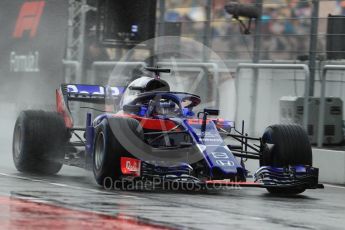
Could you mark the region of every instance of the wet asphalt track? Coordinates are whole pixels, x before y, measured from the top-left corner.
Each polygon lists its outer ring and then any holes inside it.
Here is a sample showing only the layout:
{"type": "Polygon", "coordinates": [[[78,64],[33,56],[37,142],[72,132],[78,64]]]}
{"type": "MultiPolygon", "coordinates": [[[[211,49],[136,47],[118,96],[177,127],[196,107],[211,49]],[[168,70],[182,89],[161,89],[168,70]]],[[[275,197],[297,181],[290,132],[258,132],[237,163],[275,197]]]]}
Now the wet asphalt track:
{"type": "MultiPolygon", "coordinates": [[[[323,190],[309,190],[302,195],[290,198],[269,196],[264,189],[247,188],[210,193],[154,192],[106,191],[94,184],[92,173],[79,169],[65,166],[57,176],[49,177],[39,177],[32,175],[25,175],[16,171],[12,163],[10,145],[11,139],[10,135],[1,134],[0,139],[1,144],[0,161],[0,197],[16,197],[41,202],[45,202],[69,209],[85,210],[117,217],[132,217],[149,224],[153,223],[168,227],[180,229],[328,229],[345,229],[345,187],[328,186],[323,190]]],[[[7,215],[18,215],[11,212],[6,213],[2,211],[0,215],[0,224],[2,219],[12,217],[7,215]]],[[[93,218],[85,219],[80,218],[80,222],[85,221],[89,222],[97,221],[93,218]]],[[[29,224],[25,222],[23,228],[29,224]]],[[[70,228],[77,227],[71,224],[70,228]]],[[[35,218],[29,215],[29,219],[35,218]]],[[[42,221],[36,219],[32,221],[42,221]]],[[[22,229],[17,227],[12,229],[22,229]]]]}

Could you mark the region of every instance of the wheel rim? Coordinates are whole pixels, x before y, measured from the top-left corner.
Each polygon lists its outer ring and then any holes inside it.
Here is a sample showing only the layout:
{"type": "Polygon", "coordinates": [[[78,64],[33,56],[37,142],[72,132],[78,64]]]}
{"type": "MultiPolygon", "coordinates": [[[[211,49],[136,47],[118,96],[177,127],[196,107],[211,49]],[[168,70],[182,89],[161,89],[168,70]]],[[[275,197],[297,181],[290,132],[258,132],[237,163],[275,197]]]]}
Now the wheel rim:
{"type": "Polygon", "coordinates": [[[22,132],[21,127],[19,124],[17,127],[16,125],[14,136],[14,150],[13,148],[14,157],[17,158],[21,155],[20,154],[22,146],[22,132]]]}
{"type": "Polygon", "coordinates": [[[104,153],[104,148],[105,146],[104,139],[105,141],[103,132],[100,132],[97,137],[96,141],[95,152],[95,166],[98,171],[101,167],[103,163],[104,153]]]}

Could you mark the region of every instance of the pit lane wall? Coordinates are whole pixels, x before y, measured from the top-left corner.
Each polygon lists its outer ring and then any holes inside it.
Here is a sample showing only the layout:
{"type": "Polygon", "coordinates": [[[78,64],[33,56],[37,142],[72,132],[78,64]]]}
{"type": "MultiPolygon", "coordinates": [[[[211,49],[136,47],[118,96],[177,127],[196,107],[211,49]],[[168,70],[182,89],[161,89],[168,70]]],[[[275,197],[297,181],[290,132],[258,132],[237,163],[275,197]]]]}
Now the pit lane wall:
{"type": "Polygon", "coordinates": [[[313,164],[314,166],[319,168],[320,170],[319,180],[324,183],[340,184],[344,184],[345,186],[345,151],[330,150],[314,148],[313,151],[313,164]]]}

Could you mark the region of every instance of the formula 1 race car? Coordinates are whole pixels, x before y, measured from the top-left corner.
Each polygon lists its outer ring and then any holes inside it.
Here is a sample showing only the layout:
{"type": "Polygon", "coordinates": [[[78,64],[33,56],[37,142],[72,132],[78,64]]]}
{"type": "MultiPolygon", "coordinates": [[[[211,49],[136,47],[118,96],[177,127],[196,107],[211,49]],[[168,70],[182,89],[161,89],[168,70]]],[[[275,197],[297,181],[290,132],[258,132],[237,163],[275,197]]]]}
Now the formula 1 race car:
{"type": "Polygon", "coordinates": [[[322,188],[318,181],[318,169],[312,166],[312,151],[306,132],[301,126],[294,124],[269,126],[261,138],[248,137],[244,132],[244,123],[242,122],[241,131],[237,130],[234,122],[217,118],[220,110],[204,108],[196,114],[193,110],[201,103],[200,97],[189,93],[171,91],[168,83],[160,78],[160,72],[169,72],[170,69],[145,68],[155,73],[154,77],[143,76],[135,80],[125,87],[105,87],[96,85],[74,84],[63,84],[56,92],[57,112],[31,111],[22,111],[16,122],[13,137],[13,157],[16,168],[20,171],[43,174],[57,174],[64,164],[92,170],[98,184],[106,186],[115,181],[159,181],[160,186],[166,183],[177,183],[183,185],[196,185],[200,187],[219,186],[263,187],[272,193],[297,194],[309,189],[322,188]],[[109,104],[119,101],[119,111],[115,113],[104,112],[92,119],[92,112],[86,112],[86,127],[75,127],[70,108],[70,103],[75,102],[98,104],[109,104]],[[255,180],[247,181],[249,173],[244,164],[246,159],[258,159],[260,166],[253,176],[255,180]],[[232,143],[226,143],[229,138],[232,143]]]}

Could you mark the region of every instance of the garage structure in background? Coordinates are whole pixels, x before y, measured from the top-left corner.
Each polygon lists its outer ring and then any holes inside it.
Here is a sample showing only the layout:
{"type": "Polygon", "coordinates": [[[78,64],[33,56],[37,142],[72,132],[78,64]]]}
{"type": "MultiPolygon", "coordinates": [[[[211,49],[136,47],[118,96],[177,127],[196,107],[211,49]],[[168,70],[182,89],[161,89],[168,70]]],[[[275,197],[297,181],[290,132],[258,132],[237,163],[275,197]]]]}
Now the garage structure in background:
{"type": "Polygon", "coordinates": [[[67,18],[68,0],[59,1],[43,0],[30,1],[18,0],[6,0],[0,2],[0,16],[1,22],[0,45],[0,75],[2,99],[11,102],[16,102],[20,103],[25,107],[29,105],[54,103],[54,90],[63,80],[63,73],[64,71],[62,61],[64,57],[67,31],[67,18]]]}

